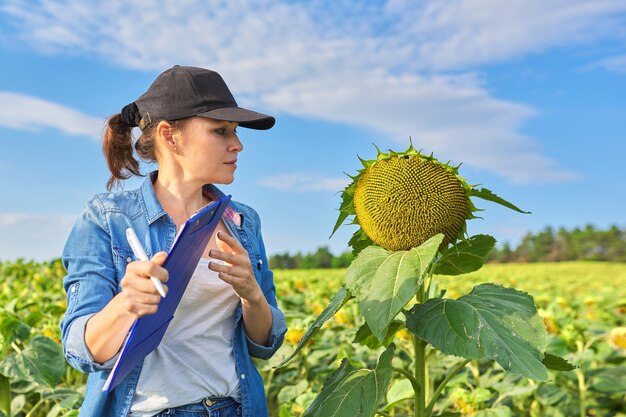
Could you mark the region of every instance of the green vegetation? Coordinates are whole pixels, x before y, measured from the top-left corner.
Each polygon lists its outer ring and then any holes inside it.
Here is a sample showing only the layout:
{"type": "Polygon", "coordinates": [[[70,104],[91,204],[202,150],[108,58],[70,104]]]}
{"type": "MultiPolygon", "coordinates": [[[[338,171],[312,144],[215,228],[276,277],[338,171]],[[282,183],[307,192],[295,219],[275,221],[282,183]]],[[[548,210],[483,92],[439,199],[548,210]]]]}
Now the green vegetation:
{"type": "Polygon", "coordinates": [[[569,230],[562,228],[555,230],[551,227],[546,227],[541,231],[535,234],[528,232],[514,249],[507,242],[500,248],[493,250],[487,260],[498,262],[548,262],[581,260],[619,262],[626,262],[626,229],[621,229],[614,225],[607,230],[599,230],[589,223],[583,228],[576,228],[569,230]]]}
{"type": "MultiPolygon", "coordinates": [[[[447,289],[446,298],[455,299],[479,283],[487,281],[507,287],[513,286],[534,295],[534,301],[548,332],[546,343],[548,353],[563,357],[576,366],[576,370],[565,372],[548,371],[548,381],[537,381],[506,371],[492,359],[472,360],[454,376],[442,390],[435,411],[436,415],[483,417],[491,416],[558,417],[591,416],[614,417],[626,415],[626,265],[602,262],[565,262],[560,263],[510,264],[489,264],[479,271],[460,276],[437,276],[436,280],[447,289]]],[[[324,306],[331,305],[344,280],[346,270],[315,270],[305,271],[283,270],[276,273],[279,299],[287,315],[290,329],[286,338],[286,345],[270,363],[265,365],[270,398],[280,410],[280,417],[303,415],[334,370],[346,359],[352,368],[376,368],[378,356],[386,349],[371,335],[367,336],[361,331],[364,321],[356,303],[346,303],[323,325],[318,333],[301,347],[302,351],[282,367],[272,368],[292,355],[319,314],[324,316],[324,306]]],[[[399,372],[393,372],[388,390],[378,414],[400,417],[413,415],[414,390],[409,381],[399,372]]],[[[430,360],[426,375],[426,402],[430,401],[449,372],[464,362],[459,359],[441,354],[437,349],[428,347],[424,353],[430,360]]],[[[412,372],[414,367],[412,333],[400,327],[394,327],[396,348],[392,368],[412,372]]]]}
{"type": "MultiPolygon", "coordinates": [[[[564,262],[559,263],[509,264],[489,264],[479,271],[458,277],[438,275],[437,280],[448,289],[445,297],[458,298],[478,283],[488,281],[531,293],[549,332],[547,339],[548,350],[579,366],[572,372],[549,372],[549,382],[536,382],[514,374],[506,373],[492,360],[473,360],[452,379],[441,393],[438,411],[473,417],[498,416],[559,417],[579,416],[581,407],[589,417],[626,417],[626,265],[606,262],[564,262]]],[[[41,263],[19,261],[0,263],[0,373],[9,386],[0,385],[0,416],[6,416],[10,402],[12,417],[46,417],[75,416],[82,399],[86,376],[64,364],[62,372],[53,365],[61,364],[59,323],[65,308],[65,295],[61,285],[65,272],[59,261],[41,263]],[[26,366],[28,362],[18,358],[18,348],[23,358],[44,358],[51,366],[26,366]]],[[[365,346],[377,343],[358,331],[364,323],[354,303],[344,305],[303,348],[302,352],[281,368],[273,368],[293,353],[305,332],[340,288],[346,269],[317,269],[313,270],[277,270],[275,277],[279,301],[288,318],[289,331],[283,347],[270,362],[258,362],[266,384],[272,417],[300,417],[319,392],[327,378],[345,357],[353,367],[373,366],[384,347],[373,351],[365,346]]],[[[412,405],[411,388],[399,373],[393,372],[382,410],[395,417],[408,416],[412,405]]],[[[429,399],[446,370],[455,366],[458,359],[445,357],[432,348],[424,353],[431,358],[427,379],[429,399]]],[[[393,368],[412,370],[412,342],[409,332],[400,328],[397,333],[393,368]]]]}
{"type": "Polygon", "coordinates": [[[288,252],[272,255],[269,260],[269,266],[273,269],[309,269],[332,268],[345,268],[349,266],[353,258],[352,252],[347,251],[337,256],[333,255],[327,246],[323,246],[318,248],[315,252],[303,254],[298,252],[291,256],[288,252]]]}

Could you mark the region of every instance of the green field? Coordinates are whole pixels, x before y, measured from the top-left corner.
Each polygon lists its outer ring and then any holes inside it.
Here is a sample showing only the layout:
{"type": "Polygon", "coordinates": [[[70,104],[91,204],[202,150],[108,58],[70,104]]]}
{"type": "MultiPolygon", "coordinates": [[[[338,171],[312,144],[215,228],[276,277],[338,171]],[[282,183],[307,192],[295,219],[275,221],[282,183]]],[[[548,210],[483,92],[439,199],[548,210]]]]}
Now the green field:
{"type": "MultiPolygon", "coordinates": [[[[626,416],[626,334],[619,333],[626,324],[626,264],[570,262],[549,264],[490,264],[477,272],[457,277],[438,277],[436,291],[447,290],[445,297],[455,298],[467,292],[477,283],[492,282],[526,291],[533,296],[549,332],[548,351],[565,357],[580,368],[570,372],[552,373],[550,382],[538,383],[503,371],[491,361],[472,361],[450,384],[443,393],[439,411],[457,412],[464,416],[488,417],[527,416],[578,416],[583,412],[590,416],[626,416]]],[[[84,387],[85,376],[66,366],[59,367],[60,353],[58,324],[65,307],[65,295],[62,288],[63,269],[60,262],[41,263],[19,261],[0,264],[0,308],[2,312],[0,333],[0,410],[8,410],[7,399],[12,400],[11,415],[22,417],[51,417],[76,415],[84,387]]],[[[258,364],[264,376],[272,415],[283,417],[300,416],[321,388],[325,379],[345,357],[355,364],[370,364],[375,358],[370,351],[352,340],[362,323],[356,302],[350,302],[332,318],[302,352],[281,368],[272,367],[290,354],[304,333],[342,285],[345,270],[276,270],[275,275],[279,303],[285,312],[290,328],[284,346],[271,361],[258,364]]],[[[406,397],[406,383],[394,375],[392,385],[393,397],[386,400],[400,404],[388,415],[407,416],[412,400],[406,397]]],[[[411,348],[408,335],[402,330],[395,335],[399,350],[405,350],[393,364],[397,367],[411,367],[411,348]]],[[[433,351],[429,379],[434,383],[443,370],[453,363],[453,359],[433,351]]]]}

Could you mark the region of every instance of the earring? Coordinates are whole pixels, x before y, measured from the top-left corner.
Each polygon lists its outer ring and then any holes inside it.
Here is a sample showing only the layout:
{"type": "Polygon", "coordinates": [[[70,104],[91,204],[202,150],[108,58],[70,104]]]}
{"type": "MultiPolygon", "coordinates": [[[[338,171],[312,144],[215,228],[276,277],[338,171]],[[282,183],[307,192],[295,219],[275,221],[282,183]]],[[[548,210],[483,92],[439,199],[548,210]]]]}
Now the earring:
{"type": "Polygon", "coordinates": [[[177,151],[177,147],[175,143],[174,142],[173,147],[174,151],[177,151]]]}

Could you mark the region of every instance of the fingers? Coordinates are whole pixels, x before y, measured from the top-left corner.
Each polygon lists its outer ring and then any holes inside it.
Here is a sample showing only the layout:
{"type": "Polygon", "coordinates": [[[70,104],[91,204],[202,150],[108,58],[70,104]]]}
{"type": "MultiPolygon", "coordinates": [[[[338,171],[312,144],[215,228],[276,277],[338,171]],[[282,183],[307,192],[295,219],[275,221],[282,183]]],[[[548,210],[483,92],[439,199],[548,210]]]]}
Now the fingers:
{"type": "Polygon", "coordinates": [[[233,267],[232,265],[222,264],[215,262],[209,262],[209,269],[218,272],[235,276],[240,276],[245,275],[245,270],[240,267],[233,267]]]}
{"type": "Polygon", "coordinates": [[[237,263],[242,261],[242,258],[228,251],[224,251],[213,249],[209,253],[209,257],[220,260],[224,261],[229,267],[237,263]]]}
{"type": "MultiPolygon", "coordinates": [[[[127,274],[129,271],[137,275],[147,278],[151,276],[156,278],[163,282],[167,282],[169,275],[168,271],[157,263],[153,261],[136,261],[128,264],[127,269],[127,274]]],[[[155,259],[155,258],[162,263],[164,262],[166,256],[164,252],[160,252],[152,258],[155,259]],[[163,258],[162,260],[160,254],[164,254],[163,258]]]]}
{"type": "Polygon", "coordinates": [[[167,253],[163,251],[159,252],[158,252],[152,257],[151,262],[153,262],[157,264],[158,265],[162,265],[165,261],[167,258],[167,253]]]}
{"type": "Polygon", "coordinates": [[[247,251],[243,247],[237,239],[222,231],[218,231],[216,237],[216,242],[219,249],[225,252],[231,252],[237,254],[246,254],[247,256],[247,251]]]}
{"type": "MultiPolygon", "coordinates": [[[[123,306],[129,313],[138,318],[144,315],[156,313],[161,297],[150,277],[154,277],[162,282],[167,282],[169,277],[168,271],[161,266],[167,257],[166,252],[159,252],[153,257],[151,261],[138,261],[130,262],[127,266],[126,272],[121,282],[122,291],[121,294],[124,300],[123,306]]],[[[166,295],[168,290],[167,285],[163,285],[166,295]]]]}

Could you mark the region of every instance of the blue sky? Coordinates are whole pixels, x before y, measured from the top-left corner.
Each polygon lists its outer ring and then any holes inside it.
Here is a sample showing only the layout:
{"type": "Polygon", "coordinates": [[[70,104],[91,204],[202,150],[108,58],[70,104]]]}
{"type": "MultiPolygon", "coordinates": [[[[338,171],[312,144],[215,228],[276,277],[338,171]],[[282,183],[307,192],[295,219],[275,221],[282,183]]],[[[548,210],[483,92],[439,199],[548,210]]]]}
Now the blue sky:
{"type": "MultiPolygon", "coordinates": [[[[175,64],[201,66],[220,71],[241,105],[275,115],[278,123],[272,130],[263,132],[239,129],[244,146],[234,183],[222,189],[260,211],[268,253],[308,251],[327,244],[335,254],[346,249],[354,227],[345,225],[329,240],[337,216],[341,190],[360,166],[357,157],[374,158],[373,142],[383,149],[404,150],[410,136],[416,146],[444,161],[463,162],[460,173],[472,183],[483,185],[533,214],[522,215],[478,199],[484,219],[468,222],[469,233],[491,233],[499,242],[517,243],[525,233],[549,226],[572,228],[590,223],[603,228],[613,224],[625,228],[626,80],[626,3],[622,0],[587,1],[569,0],[454,1],[450,0],[352,2],[346,1],[124,1],[90,2],[75,0],[29,2],[5,0],[0,5],[0,261],[20,258],[46,260],[59,256],[71,225],[91,195],[104,191],[108,173],[99,145],[104,119],[138,97],[159,73],[175,64]]],[[[136,187],[142,179],[133,179],[124,184],[127,189],[136,187]]]]}

